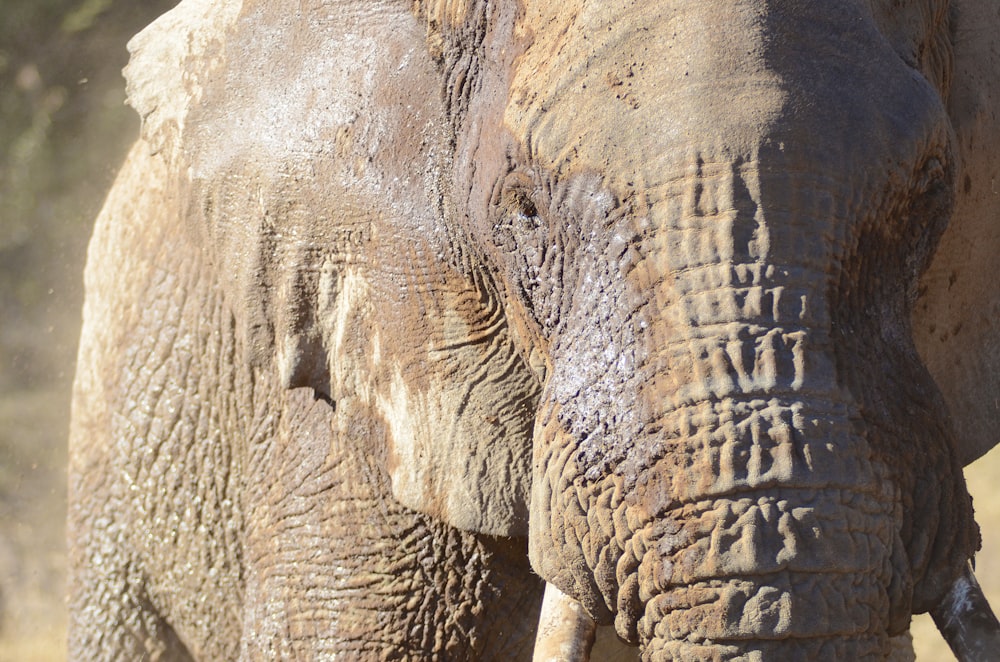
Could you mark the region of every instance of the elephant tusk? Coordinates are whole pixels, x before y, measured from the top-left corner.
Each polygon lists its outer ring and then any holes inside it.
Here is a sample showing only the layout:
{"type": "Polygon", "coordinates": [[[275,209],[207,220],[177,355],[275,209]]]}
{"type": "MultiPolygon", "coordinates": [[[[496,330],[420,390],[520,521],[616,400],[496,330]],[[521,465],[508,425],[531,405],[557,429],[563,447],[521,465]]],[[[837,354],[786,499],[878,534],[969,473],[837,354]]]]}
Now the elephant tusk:
{"type": "Polygon", "coordinates": [[[965,570],[955,581],[950,590],[937,607],[931,610],[931,615],[940,632],[960,662],[975,662],[996,660],[1000,651],[1000,624],[991,609],[973,573],[971,564],[967,564],[965,570]]]}
{"type": "Polygon", "coordinates": [[[595,639],[596,623],[585,611],[580,603],[563,593],[552,584],[546,583],[542,607],[540,613],[533,658],[533,662],[588,662],[595,639]]]}

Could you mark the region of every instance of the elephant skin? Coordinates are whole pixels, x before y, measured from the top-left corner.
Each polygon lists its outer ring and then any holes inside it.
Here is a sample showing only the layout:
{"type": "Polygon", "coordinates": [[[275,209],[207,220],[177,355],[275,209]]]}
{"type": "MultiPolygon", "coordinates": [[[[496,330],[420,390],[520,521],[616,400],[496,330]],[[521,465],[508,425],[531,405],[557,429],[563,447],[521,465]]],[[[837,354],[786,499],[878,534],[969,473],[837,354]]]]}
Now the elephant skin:
{"type": "Polygon", "coordinates": [[[468,659],[586,658],[597,630],[593,659],[897,659],[912,615],[947,604],[980,542],[961,467],[993,446],[1000,417],[1000,290],[991,279],[1000,249],[998,92],[1000,9],[973,0],[786,0],[603,2],[592,0],[315,0],[294,6],[269,0],[185,0],[129,42],[128,98],[143,128],[98,218],[89,253],[70,452],[70,658],[79,660],[468,659]]]}

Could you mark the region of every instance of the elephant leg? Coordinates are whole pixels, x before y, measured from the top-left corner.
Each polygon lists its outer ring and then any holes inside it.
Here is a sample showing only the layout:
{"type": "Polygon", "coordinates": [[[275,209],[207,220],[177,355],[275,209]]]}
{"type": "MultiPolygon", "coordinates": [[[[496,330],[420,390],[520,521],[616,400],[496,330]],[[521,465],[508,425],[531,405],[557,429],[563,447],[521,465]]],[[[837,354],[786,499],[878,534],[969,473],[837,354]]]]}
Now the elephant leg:
{"type": "Polygon", "coordinates": [[[242,661],[284,658],[530,660],[543,588],[542,581],[529,570],[525,539],[491,537],[460,531],[435,519],[406,509],[393,499],[377,441],[385,434],[379,423],[353,408],[350,401],[338,401],[335,411],[324,400],[315,400],[310,389],[289,391],[274,440],[250,455],[249,473],[269,476],[250,491],[244,556],[247,572],[242,661]]]}

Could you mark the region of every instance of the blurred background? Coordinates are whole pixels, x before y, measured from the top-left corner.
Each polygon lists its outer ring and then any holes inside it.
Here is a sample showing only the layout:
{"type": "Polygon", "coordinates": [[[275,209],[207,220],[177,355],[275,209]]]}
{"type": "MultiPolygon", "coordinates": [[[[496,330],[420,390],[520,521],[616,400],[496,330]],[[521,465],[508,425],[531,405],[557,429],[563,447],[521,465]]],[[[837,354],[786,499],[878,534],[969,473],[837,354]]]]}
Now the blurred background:
{"type": "MultiPolygon", "coordinates": [[[[47,662],[65,659],[65,555],[64,542],[66,441],[71,386],[82,299],[82,272],[91,225],[126,150],[138,134],[138,118],[126,105],[121,69],[127,61],[126,42],[134,33],[177,2],[167,0],[0,0],[0,662],[47,662]]],[[[985,546],[978,560],[979,574],[996,608],[1000,606],[1000,500],[991,496],[1000,492],[1000,453],[994,452],[967,470],[985,546]]],[[[917,619],[915,629],[919,661],[953,660],[926,615],[917,619]]]]}
{"type": "Polygon", "coordinates": [[[128,58],[125,44],[133,34],[177,2],[167,0],[0,0],[0,662],[65,660],[64,543],[66,442],[70,396],[82,298],[82,271],[90,227],[129,144],[138,134],[138,117],[125,105],[124,82],[120,73],[128,58]]]}

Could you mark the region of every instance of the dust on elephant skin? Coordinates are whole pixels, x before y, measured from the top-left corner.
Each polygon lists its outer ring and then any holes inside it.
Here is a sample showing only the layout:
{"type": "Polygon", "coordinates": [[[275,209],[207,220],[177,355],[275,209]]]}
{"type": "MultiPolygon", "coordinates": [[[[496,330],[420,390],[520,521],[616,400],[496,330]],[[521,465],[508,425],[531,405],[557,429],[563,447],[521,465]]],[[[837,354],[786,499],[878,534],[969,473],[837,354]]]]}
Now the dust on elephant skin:
{"type": "Polygon", "coordinates": [[[642,655],[643,659],[884,659],[899,648],[913,612],[946,610],[980,541],[961,467],[990,447],[998,415],[955,364],[981,361],[975,375],[1000,374],[996,318],[949,304],[954,297],[998,305],[1000,294],[976,275],[998,252],[956,250],[963,241],[1000,248],[994,199],[983,192],[998,171],[996,120],[988,110],[1000,80],[1000,60],[977,25],[1000,27],[998,10],[969,1],[811,2],[384,1],[312,3],[292,13],[278,3],[186,0],[130,42],[129,97],[144,127],[102,212],[91,245],[71,447],[71,654],[78,659],[239,659],[304,658],[512,659],[553,650],[586,657],[600,624],[595,655],[642,655]]]}

